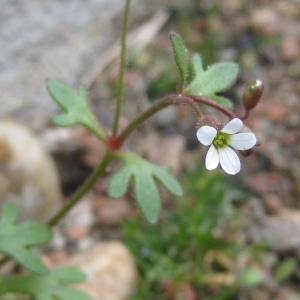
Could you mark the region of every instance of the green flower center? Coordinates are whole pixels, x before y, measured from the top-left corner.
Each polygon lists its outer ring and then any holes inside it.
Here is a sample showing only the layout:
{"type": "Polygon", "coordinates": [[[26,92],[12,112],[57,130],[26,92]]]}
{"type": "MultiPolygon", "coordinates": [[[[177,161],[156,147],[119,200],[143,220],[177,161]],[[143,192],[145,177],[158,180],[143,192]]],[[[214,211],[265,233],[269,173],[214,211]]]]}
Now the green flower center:
{"type": "Polygon", "coordinates": [[[220,131],[218,131],[216,136],[213,141],[213,145],[214,145],[216,149],[220,149],[224,148],[228,146],[230,142],[230,134],[225,133],[220,131]]]}

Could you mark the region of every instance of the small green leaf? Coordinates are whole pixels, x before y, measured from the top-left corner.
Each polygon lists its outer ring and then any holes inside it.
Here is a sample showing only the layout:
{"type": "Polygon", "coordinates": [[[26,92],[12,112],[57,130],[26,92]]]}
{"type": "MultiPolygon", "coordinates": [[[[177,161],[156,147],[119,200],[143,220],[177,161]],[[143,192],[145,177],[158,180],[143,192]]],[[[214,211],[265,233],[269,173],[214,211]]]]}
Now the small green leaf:
{"type": "Polygon", "coordinates": [[[278,267],[277,267],[275,272],[274,277],[277,282],[281,282],[289,277],[289,276],[293,274],[297,268],[297,264],[294,258],[288,258],[281,262],[278,267]]]}
{"type": "Polygon", "coordinates": [[[60,267],[55,269],[46,275],[35,275],[37,274],[23,276],[19,276],[6,279],[0,280],[0,294],[15,293],[30,295],[36,300],[50,300],[54,299],[63,300],[92,300],[92,298],[83,292],[67,285],[70,283],[74,283],[81,282],[85,279],[85,275],[79,269],[72,267],[60,267]]]}
{"type": "Polygon", "coordinates": [[[238,280],[240,284],[244,287],[254,287],[259,285],[263,283],[264,281],[264,274],[262,270],[260,268],[256,267],[250,267],[250,268],[246,270],[239,276],[238,280]]]}
{"type": "Polygon", "coordinates": [[[177,180],[171,176],[167,168],[159,167],[152,164],[133,153],[129,152],[118,152],[117,154],[124,162],[124,167],[111,178],[108,189],[109,195],[113,198],[118,198],[123,196],[127,190],[130,178],[133,178],[135,192],[138,204],[142,212],[150,223],[155,223],[157,220],[161,206],[159,192],[154,179],[158,180],[169,192],[180,197],[182,194],[182,190],[177,180]]]}
{"type": "Polygon", "coordinates": [[[180,76],[179,89],[180,90],[182,90],[184,86],[188,71],[188,64],[189,60],[187,50],[184,42],[180,35],[174,32],[171,32],[170,35],[171,42],[174,54],[175,61],[179,71],[180,76]]]}
{"type": "Polygon", "coordinates": [[[201,58],[199,54],[195,54],[192,61],[194,73],[194,78],[187,88],[186,87],[185,93],[198,95],[211,98],[224,105],[228,107],[231,107],[231,102],[225,98],[215,94],[227,90],[234,82],[237,78],[239,69],[237,63],[228,62],[218,63],[204,70],[202,64],[201,58]]]}
{"type": "Polygon", "coordinates": [[[4,205],[2,215],[0,219],[0,252],[4,253],[12,257],[25,268],[33,272],[41,274],[47,273],[47,269],[40,259],[34,253],[27,249],[27,247],[41,245],[50,242],[52,236],[50,228],[46,225],[37,221],[26,222],[16,225],[15,220],[18,214],[18,209],[15,203],[8,203],[4,205]]]}
{"type": "Polygon", "coordinates": [[[51,79],[47,79],[47,88],[49,93],[53,99],[61,108],[66,114],[55,115],[52,120],[57,126],[63,127],[67,127],[79,124],[85,127],[93,133],[103,140],[105,136],[105,133],[102,127],[97,120],[89,107],[87,103],[87,97],[85,89],[81,86],[78,93],[76,93],[70,88],[59,80],[51,79]]]}

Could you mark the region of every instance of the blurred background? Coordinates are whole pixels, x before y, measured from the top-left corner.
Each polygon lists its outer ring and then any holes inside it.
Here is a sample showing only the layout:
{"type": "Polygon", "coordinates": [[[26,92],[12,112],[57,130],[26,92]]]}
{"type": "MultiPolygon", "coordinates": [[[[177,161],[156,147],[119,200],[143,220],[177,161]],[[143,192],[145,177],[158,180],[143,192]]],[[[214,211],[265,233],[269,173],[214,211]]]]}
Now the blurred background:
{"type": "MultiPolygon", "coordinates": [[[[122,127],[152,102],[176,89],[177,74],[168,36],[170,31],[176,31],[183,37],[191,55],[198,52],[202,55],[205,67],[220,61],[234,61],[240,64],[240,73],[236,84],[223,95],[232,100],[236,111],[243,112],[240,101],[246,82],[252,79],[260,79],[266,87],[261,101],[245,123],[255,132],[261,142],[254,155],[247,158],[241,157],[242,171],[236,176],[227,176],[222,170],[208,171],[203,167],[207,148],[200,145],[195,136],[197,119],[186,107],[164,110],[136,132],[126,146],[154,163],[171,167],[183,186],[186,195],[176,200],[161,190],[164,206],[158,225],[150,225],[139,215],[130,191],[125,199],[113,201],[107,197],[106,186],[115,165],[57,230],[54,241],[46,255],[50,265],[62,264],[79,251],[86,251],[97,244],[115,240],[128,250],[128,258],[133,264],[122,264],[123,259],[115,258],[110,260],[97,286],[104,282],[102,288],[122,290],[122,285],[130,287],[123,294],[104,296],[97,290],[92,293],[96,299],[118,300],[127,299],[185,300],[220,299],[256,300],[261,299],[300,300],[300,212],[299,208],[300,174],[300,0],[227,0],[223,1],[169,0],[132,0],[129,25],[127,69],[125,75],[125,101],[121,122],[122,127]],[[128,265],[133,274],[130,283],[113,274],[108,281],[102,280],[128,265]],[[111,284],[119,281],[119,287],[111,284]]],[[[99,120],[107,127],[112,125],[114,104],[118,74],[119,41],[121,32],[123,1],[117,0],[53,1],[27,0],[1,0],[0,22],[1,26],[0,89],[1,99],[0,155],[6,148],[1,139],[8,131],[6,126],[13,122],[35,134],[23,142],[24,133],[12,134],[17,141],[4,140],[19,147],[18,157],[27,169],[37,170],[37,178],[53,172],[57,179],[47,180],[47,191],[41,191],[41,197],[53,199],[53,194],[61,193],[61,203],[65,202],[101,159],[106,148],[80,126],[68,129],[54,128],[50,118],[59,110],[46,91],[45,78],[58,78],[76,89],[81,85],[88,88],[90,103],[99,120]],[[46,164],[28,159],[26,147],[32,137],[49,153],[46,164]],[[49,167],[48,159],[54,162],[56,171],[49,167]]],[[[8,195],[25,206],[23,219],[30,218],[33,214],[26,214],[25,194],[19,192],[21,185],[26,186],[30,180],[26,176],[18,186],[10,185],[5,168],[1,168],[0,185],[1,203],[7,200],[8,195]]],[[[33,205],[30,210],[37,210],[33,217],[48,214],[33,205]]],[[[34,181],[31,186],[39,186],[38,178],[34,181]]],[[[91,285],[84,288],[88,291],[96,288],[91,285]]],[[[8,163],[2,154],[0,162],[8,163]]]]}

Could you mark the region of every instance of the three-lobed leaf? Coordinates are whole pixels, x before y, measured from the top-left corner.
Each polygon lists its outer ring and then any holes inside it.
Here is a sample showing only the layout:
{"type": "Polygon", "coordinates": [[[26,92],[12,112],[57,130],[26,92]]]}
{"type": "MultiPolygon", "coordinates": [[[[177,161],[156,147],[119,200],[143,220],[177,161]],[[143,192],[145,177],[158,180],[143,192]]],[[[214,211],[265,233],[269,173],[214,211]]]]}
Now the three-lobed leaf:
{"type": "Polygon", "coordinates": [[[222,104],[228,107],[232,106],[231,102],[227,99],[221,96],[218,96],[217,93],[227,90],[235,81],[237,78],[239,69],[238,64],[230,62],[224,62],[215,64],[207,68],[207,70],[204,70],[201,57],[199,54],[195,54],[192,61],[192,64],[194,72],[194,78],[187,88],[186,87],[185,93],[199,95],[213,99],[222,104]]]}
{"type": "Polygon", "coordinates": [[[123,160],[124,164],[123,168],[112,177],[109,183],[108,191],[110,196],[113,198],[118,198],[123,196],[126,192],[131,178],[133,179],[135,193],[138,205],[148,221],[152,223],[156,223],[161,206],[159,192],[155,180],[158,181],[171,193],[178,196],[182,196],[182,190],[177,180],[169,172],[168,168],[160,167],[154,165],[131,152],[118,152],[118,156],[123,160]]]}
{"type": "Polygon", "coordinates": [[[30,295],[36,300],[50,300],[54,299],[63,300],[92,300],[92,298],[83,292],[68,285],[71,283],[78,283],[85,280],[85,274],[76,268],[74,267],[60,267],[53,270],[48,275],[38,275],[36,274],[21,276],[0,280],[0,294],[15,293],[30,295]]]}
{"type": "Polygon", "coordinates": [[[180,35],[174,32],[171,32],[170,35],[171,42],[173,50],[175,60],[177,67],[179,71],[180,78],[179,85],[178,87],[180,91],[183,89],[188,72],[188,66],[189,62],[188,53],[184,42],[180,35]]]}
{"type": "Polygon", "coordinates": [[[51,241],[52,236],[50,228],[46,225],[37,221],[26,222],[19,224],[14,224],[18,215],[18,209],[15,203],[8,203],[4,205],[0,221],[0,251],[13,258],[20,264],[27,269],[35,273],[44,274],[49,272],[38,256],[29,250],[28,247],[45,244],[51,241]]]}
{"type": "Polygon", "coordinates": [[[47,79],[47,88],[49,93],[53,99],[61,108],[66,114],[55,115],[52,120],[57,126],[64,127],[68,127],[77,124],[83,125],[89,130],[98,136],[99,138],[104,139],[105,134],[103,128],[96,119],[94,115],[88,105],[87,101],[87,97],[85,89],[81,86],[78,93],[75,92],[69,87],[60,81],[55,79],[47,79]]]}

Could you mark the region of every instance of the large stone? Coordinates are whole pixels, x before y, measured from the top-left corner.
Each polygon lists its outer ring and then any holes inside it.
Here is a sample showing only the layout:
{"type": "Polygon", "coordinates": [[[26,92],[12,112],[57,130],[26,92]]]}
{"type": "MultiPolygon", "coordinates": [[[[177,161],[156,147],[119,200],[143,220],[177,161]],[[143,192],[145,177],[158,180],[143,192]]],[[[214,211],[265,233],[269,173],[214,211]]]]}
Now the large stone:
{"type": "Polygon", "coordinates": [[[87,276],[86,281],[79,285],[80,288],[92,296],[96,300],[128,300],[135,290],[137,281],[137,272],[133,257],[126,247],[122,243],[115,241],[111,241],[107,242],[100,242],[89,249],[81,252],[71,257],[67,264],[76,266],[82,270],[87,276]]]}
{"type": "Polygon", "coordinates": [[[269,216],[262,214],[260,218],[251,224],[248,230],[248,238],[256,244],[260,244],[264,245],[273,250],[278,251],[295,251],[299,253],[300,241],[300,212],[297,210],[290,210],[286,209],[277,215],[269,216]]]}
{"type": "MultiPolygon", "coordinates": [[[[74,1],[68,0],[64,1],[58,0],[49,1],[29,0],[1,0],[0,21],[1,30],[0,35],[1,46],[0,67],[0,74],[1,106],[0,117],[10,115],[36,128],[40,128],[53,114],[58,108],[48,96],[45,85],[45,78],[57,78],[64,81],[75,88],[82,84],[82,79],[98,58],[120,37],[122,13],[125,1],[115,0],[96,0],[74,1]]],[[[140,24],[163,6],[160,0],[148,0],[144,1],[132,0],[130,16],[130,23],[140,24]]],[[[174,6],[186,2],[182,0],[173,1],[165,0],[165,4],[174,6]]]]}
{"type": "Polygon", "coordinates": [[[62,197],[60,189],[60,185],[59,176],[53,160],[50,155],[46,152],[37,139],[28,129],[21,125],[9,122],[2,122],[0,125],[0,209],[5,202],[11,201],[17,203],[20,209],[20,220],[26,220],[37,219],[47,221],[62,207],[62,197]]]}

